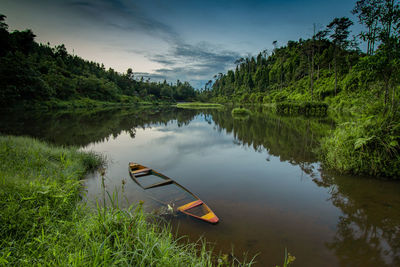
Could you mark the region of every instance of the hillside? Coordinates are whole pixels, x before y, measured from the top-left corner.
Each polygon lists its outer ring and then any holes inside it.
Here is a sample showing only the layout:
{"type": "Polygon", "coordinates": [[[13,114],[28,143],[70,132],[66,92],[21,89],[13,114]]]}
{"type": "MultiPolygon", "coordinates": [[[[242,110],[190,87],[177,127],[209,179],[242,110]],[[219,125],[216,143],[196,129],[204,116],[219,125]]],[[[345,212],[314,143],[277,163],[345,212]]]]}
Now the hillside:
{"type": "Polygon", "coordinates": [[[95,104],[96,102],[133,103],[141,101],[177,101],[190,100],[195,97],[195,89],[187,82],[183,83],[179,81],[175,84],[146,81],[142,78],[137,80],[131,68],[122,75],[111,68],[107,69],[101,64],[85,60],[78,56],[69,54],[63,44],[53,47],[48,44],[38,44],[35,40],[35,34],[30,30],[9,32],[4,15],[0,15],[0,104],[5,107],[44,105],[52,107],[57,107],[73,102],[81,105],[90,104],[95,104]]]}
{"type": "Polygon", "coordinates": [[[337,93],[343,90],[347,90],[351,84],[344,77],[352,72],[353,67],[358,63],[363,54],[357,49],[346,50],[338,47],[328,39],[309,40],[289,41],[286,46],[275,48],[269,55],[267,50],[259,54],[256,58],[252,57],[238,60],[235,71],[231,70],[224,74],[219,74],[213,85],[211,90],[206,93],[217,101],[225,101],[232,100],[241,102],[260,103],[279,102],[287,100],[323,100],[327,97],[335,95],[334,83],[335,78],[334,63],[334,53],[341,54],[337,61],[337,71],[339,78],[337,93]],[[314,48],[314,62],[312,58],[314,48]],[[311,67],[314,63],[314,69],[311,67]]]}
{"type": "Polygon", "coordinates": [[[319,32],[314,32],[312,38],[306,40],[290,41],[284,46],[278,47],[276,40],[273,50],[260,52],[257,57],[241,58],[237,63],[235,70],[230,70],[225,74],[217,74],[214,81],[210,80],[200,96],[204,100],[226,103],[257,104],[276,103],[277,111],[288,109],[292,106],[297,107],[306,104],[312,106],[314,102],[324,102],[320,105],[329,105],[329,109],[335,119],[338,126],[328,137],[322,140],[320,156],[325,166],[345,173],[364,174],[395,179],[400,179],[400,114],[399,110],[400,72],[400,11],[399,2],[383,0],[369,1],[357,1],[352,13],[358,16],[359,22],[365,30],[356,36],[350,37],[352,22],[347,18],[336,18],[319,32]],[[363,54],[357,46],[360,42],[366,42],[367,51],[363,54]],[[346,116],[340,116],[343,111],[346,116]]]}

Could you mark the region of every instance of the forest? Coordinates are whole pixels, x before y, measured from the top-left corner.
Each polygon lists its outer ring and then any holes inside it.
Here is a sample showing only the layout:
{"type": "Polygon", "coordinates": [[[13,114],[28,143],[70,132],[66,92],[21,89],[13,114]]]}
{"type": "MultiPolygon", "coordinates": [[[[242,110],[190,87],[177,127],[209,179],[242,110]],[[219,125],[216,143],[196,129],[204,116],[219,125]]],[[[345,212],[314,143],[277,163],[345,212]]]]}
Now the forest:
{"type": "Polygon", "coordinates": [[[200,96],[204,100],[223,103],[260,104],[274,103],[278,107],[288,107],[306,103],[310,105],[317,103],[329,106],[329,111],[334,113],[338,126],[331,135],[322,140],[321,157],[325,166],[344,172],[388,177],[396,179],[400,177],[400,126],[399,101],[400,79],[400,15],[399,0],[358,0],[351,11],[365,30],[351,38],[351,26],[355,23],[346,17],[335,18],[325,27],[317,31],[314,23],[312,38],[304,40],[290,41],[284,46],[279,46],[277,41],[273,42],[274,47],[272,51],[264,50],[255,57],[242,58],[236,61],[236,68],[224,74],[220,73],[207,83],[200,96]],[[363,42],[366,46],[366,52],[362,52],[358,46],[363,42]]]}
{"type": "Polygon", "coordinates": [[[359,23],[367,30],[351,38],[351,27],[354,23],[348,17],[336,18],[325,27],[317,31],[315,23],[312,38],[304,40],[290,41],[284,46],[279,47],[277,41],[273,42],[274,49],[261,51],[256,57],[239,58],[235,63],[237,67],[233,70],[229,70],[226,74],[220,73],[214,76],[215,80],[210,80],[202,91],[202,97],[220,102],[265,103],[289,101],[319,101],[334,102],[354,93],[361,97],[365,97],[365,93],[373,92],[374,96],[380,98],[385,106],[391,109],[395,109],[396,93],[399,83],[398,77],[400,48],[399,39],[400,35],[399,6],[398,1],[386,0],[359,0],[351,13],[358,15],[359,23]],[[367,52],[362,52],[358,46],[365,41],[367,52]]]}
{"type": "Polygon", "coordinates": [[[131,105],[135,103],[152,103],[184,101],[194,101],[241,104],[275,104],[277,112],[291,115],[298,112],[308,116],[332,114],[336,121],[337,127],[333,132],[321,141],[321,160],[326,167],[353,174],[365,174],[396,179],[400,177],[400,112],[399,108],[400,72],[400,15],[399,0],[358,0],[351,12],[358,18],[356,23],[345,17],[335,18],[324,27],[314,26],[311,38],[288,42],[285,46],[273,41],[273,49],[261,51],[256,57],[239,58],[235,63],[237,68],[216,75],[200,90],[196,90],[187,82],[156,82],[135,76],[132,67],[122,74],[110,68],[106,70],[101,64],[85,60],[76,55],[69,54],[63,44],[53,47],[35,42],[35,34],[30,30],[9,32],[4,15],[0,15],[0,103],[3,108],[28,107],[64,108],[103,105],[131,105]],[[364,30],[360,34],[353,35],[350,28],[358,22],[364,30]],[[363,52],[359,46],[367,48],[363,52]]]}
{"type": "Polygon", "coordinates": [[[35,41],[35,34],[30,30],[9,32],[5,21],[6,15],[0,15],[0,106],[12,108],[19,106],[29,107],[44,105],[50,107],[61,107],[63,103],[78,102],[82,105],[99,102],[106,103],[134,103],[146,101],[153,103],[159,101],[169,102],[193,100],[196,96],[194,88],[187,82],[178,81],[174,84],[165,82],[154,82],[142,77],[135,77],[132,68],[121,74],[111,68],[106,70],[103,64],[85,60],[78,56],[69,54],[64,44],[53,47],[48,44],[40,44],[35,41]]]}

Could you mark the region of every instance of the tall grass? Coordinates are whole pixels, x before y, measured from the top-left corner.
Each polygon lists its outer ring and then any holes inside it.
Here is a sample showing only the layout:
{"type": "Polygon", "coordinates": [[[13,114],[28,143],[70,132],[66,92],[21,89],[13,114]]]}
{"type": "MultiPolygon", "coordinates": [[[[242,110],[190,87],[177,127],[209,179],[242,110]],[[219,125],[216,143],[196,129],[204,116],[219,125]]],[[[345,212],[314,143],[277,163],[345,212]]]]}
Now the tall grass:
{"type": "Polygon", "coordinates": [[[1,179],[0,194],[0,265],[18,265],[27,266],[40,265],[63,266],[69,265],[78,266],[109,266],[113,265],[132,266],[199,266],[252,265],[229,260],[226,256],[219,257],[213,254],[205,242],[191,243],[181,242],[172,235],[170,228],[153,222],[149,223],[148,216],[142,212],[141,205],[124,210],[118,208],[117,197],[110,197],[112,205],[108,207],[98,206],[96,211],[87,209],[80,200],[81,180],[87,172],[103,164],[105,159],[93,153],[80,152],[75,148],[64,148],[54,147],[33,139],[20,137],[0,136],[0,175],[1,179]]]}
{"type": "Polygon", "coordinates": [[[394,179],[400,179],[400,125],[396,117],[389,115],[382,115],[378,116],[364,116],[357,119],[355,121],[343,123],[336,128],[331,135],[322,140],[322,153],[325,166],[345,173],[362,174],[366,174],[394,179]]]}
{"type": "Polygon", "coordinates": [[[1,241],[0,258],[2,262],[16,264],[38,264],[45,255],[49,245],[44,243],[44,239],[51,233],[59,233],[59,225],[72,220],[75,215],[76,205],[80,199],[79,195],[81,186],[80,179],[89,171],[104,163],[101,157],[93,153],[83,153],[74,148],[57,148],[29,138],[4,136],[0,136],[0,175],[1,179],[0,196],[0,231],[1,241]]]}

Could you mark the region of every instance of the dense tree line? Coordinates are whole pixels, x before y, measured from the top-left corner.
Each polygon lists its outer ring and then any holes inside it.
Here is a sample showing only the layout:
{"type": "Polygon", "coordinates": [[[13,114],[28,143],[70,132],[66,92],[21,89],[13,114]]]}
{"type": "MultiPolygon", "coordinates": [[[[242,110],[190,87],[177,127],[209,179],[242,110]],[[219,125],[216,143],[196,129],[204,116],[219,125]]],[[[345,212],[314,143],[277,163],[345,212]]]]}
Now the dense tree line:
{"type": "Polygon", "coordinates": [[[255,57],[243,58],[237,61],[236,69],[216,75],[214,81],[210,80],[202,91],[201,98],[217,102],[268,103],[277,103],[276,107],[286,106],[290,107],[315,101],[322,101],[338,113],[345,110],[353,115],[350,119],[347,117],[335,116],[338,126],[330,135],[321,140],[321,156],[324,166],[344,172],[388,177],[394,179],[400,179],[400,50],[400,0],[357,0],[352,11],[365,30],[351,39],[351,27],[354,22],[345,17],[333,19],[326,27],[317,32],[314,27],[312,38],[306,40],[292,41],[279,48],[275,40],[273,50],[260,53],[255,57]],[[361,52],[357,47],[359,42],[366,42],[366,52],[361,52]]]}
{"type": "Polygon", "coordinates": [[[391,108],[395,108],[396,91],[400,83],[399,79],[400,61],[400,12],[398,0],[358,0],[352,12],[358,16],[359,22],[366,30],[350,39],[350,27],[354,23],[345,17],[333,19],[326,27],[318,32],[314,31],[312,38],[306,40],[290,41],[284,46],[278,47],[276,40],[272,51],[265,50],[254,57],[242,58],[236,61],[236,68],[224,74],[220,73],[207,83],[202,92],[203,98],[222,102],[226,101],[257,102],[277,102],[289,100],[324,100],[328,97],[336,97],[340,92],[349,93],[357,91],[373,91],[385,104],[391,104],[391,108]],[[367,45],[367,52],[363,54],[357,46],[360,41],[365,41],[367,45]]]}
{"type": "MultiPolygon", "coordinates": [[[[281,90],[310,77],[312,72],[311,67],[311,56],[312,46],[315,46],[315,52],[314,61],[316,70],[314,70],[316,79],[323,77],[332,75],[334,72],[334,60],[335,54],[340,52],[343,56],[338,64],[337,72],[341,74],[346,73],[358,60],[360,52],[356,50],[349,51],[341,49],[336,49],[336,45],[328,39],[322,38],[318,40],[310,40],[289,41],[287,45],[279,48],[275,48],[269,56],[267,51],[259,53],[257,57],[243,58],[237,61],[237,65],[235,70],[230,70],[225,74],[219,74],[210,90],[204,90],[203,93],[211,97],[223,96],[240,100],[243,102],[262,102],[264,97],[270,93],[281,90]]],[[[329,94],[333,92],[325,92],[329,94]]]]}
{"type": "Polygon", "coordinates": [[[132,69],[128,69],[126,73],[121,74],[110,68],[106,70],[104,65],[85,60],[78,56],[69,54],[63,44],[53,47],[35,42],[35,34],[30,30],[9,32],[4,15],[0,15],[0,105],[5,106],[13,106],[23,103],[40,102],[50,100],[70,100],[84,98],[112,102],[133,102],[142,100],[151,101],[159,100],[174,101],[192,100],[196,96],[194,88],[187,82],[182,83],[178,80],[175,85],[165,82],[152,82],[148,78],[145,82],[144,79],[136,80],[133,73],[132,69]]]}

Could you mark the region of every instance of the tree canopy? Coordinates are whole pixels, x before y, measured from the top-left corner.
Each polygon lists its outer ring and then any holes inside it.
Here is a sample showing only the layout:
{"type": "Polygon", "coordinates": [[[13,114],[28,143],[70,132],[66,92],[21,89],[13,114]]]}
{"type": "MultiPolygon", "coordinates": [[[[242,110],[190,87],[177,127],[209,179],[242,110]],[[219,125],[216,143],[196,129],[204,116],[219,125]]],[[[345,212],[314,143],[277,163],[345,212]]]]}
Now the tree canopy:
{"type": "Polygon", "coordinates": [[[128,69],[126,73],[119,73],[111,68],[105,69],[104,65],[94,62],[85,60],[78,56],[69,54],[64,44],[52,47],[48,44],[38,44],[35,40],[36,35],[30,30],[8,32],[8,26],[5,22],[6,15],[0,15],[0,104],[4,107],[11,107],[26,103],[31,103],[52,100],[62,100],[66,101],[76,99],[87,98],[95,100],[114,102],[135,101],[143,100],[148,101],[162,100],[167,101],[186,101],[194,99],[196,95],[194,88],[187,82],[174,84],[170,83],[155,82],[148,80],[136,80],[132,68],[128,69]]]}

